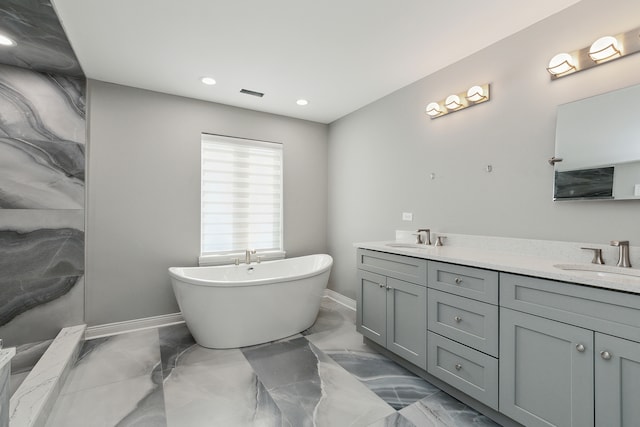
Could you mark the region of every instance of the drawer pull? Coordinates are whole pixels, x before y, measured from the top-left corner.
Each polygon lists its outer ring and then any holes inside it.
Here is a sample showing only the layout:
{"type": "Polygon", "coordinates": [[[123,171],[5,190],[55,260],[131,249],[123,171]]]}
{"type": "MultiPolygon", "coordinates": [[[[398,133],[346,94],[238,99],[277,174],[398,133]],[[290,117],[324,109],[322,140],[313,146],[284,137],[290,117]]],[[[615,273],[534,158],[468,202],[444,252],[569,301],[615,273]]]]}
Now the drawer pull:
{"type": "Polygon", "coordinates": [[[602,358],[602,359],[606,360],[610,360],[612,357],[611,353],[610,353],[607,351],[601,351],[600,354],[602,358]]]}
{"type": "Polygon", "coordinates": [[[460,363],[456,363],[458,364],[455,364],[455,369],[459,371],[462,369],[462,365],[460,363]]]}
{"type": "Polygon", "coordinates": [[[380,288],[384,288],[386,285],[382,283],[380,283],[379,286],[380,288]]]}
{"type": "Polygon", "coordinates": [[[460,285],[462,283],[462,279],[461,279],[458,277],[456,277],[454,281],[455,281],[455,284],[460,285]]]}
{"type": "Polygon", "coordinates": [[[455,316],[454,319],[457,323],[460,323],[462,320],[463,319],[459,316],[455,316]]]}
{"type": "Polygon", "coordinates": [[[393,289],[391,286],[387,285],[386,288],[388,292],[390,290],[393,289]]]}
{"type": "Polygon", "coordinates": [[[580,352],[584,352],[585,350],[585,346],[582,344],[577,344],[576,347],[577,351],[580,352]]]}

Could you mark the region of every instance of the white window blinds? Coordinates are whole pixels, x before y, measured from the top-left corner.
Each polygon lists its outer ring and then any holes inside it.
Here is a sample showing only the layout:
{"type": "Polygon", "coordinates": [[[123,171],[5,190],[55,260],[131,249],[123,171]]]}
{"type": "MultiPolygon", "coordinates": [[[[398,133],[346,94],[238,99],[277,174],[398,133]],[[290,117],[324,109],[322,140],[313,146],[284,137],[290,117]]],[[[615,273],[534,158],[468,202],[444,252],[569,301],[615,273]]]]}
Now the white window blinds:
{"type": "Polygon", "coordinates": [[[282,144],[272,143],[206,134],[202,134],[201,201],[201,255],[219,255],[243,253],[247,249],[254,249],[260,252],[282,251],[282,144]]]}

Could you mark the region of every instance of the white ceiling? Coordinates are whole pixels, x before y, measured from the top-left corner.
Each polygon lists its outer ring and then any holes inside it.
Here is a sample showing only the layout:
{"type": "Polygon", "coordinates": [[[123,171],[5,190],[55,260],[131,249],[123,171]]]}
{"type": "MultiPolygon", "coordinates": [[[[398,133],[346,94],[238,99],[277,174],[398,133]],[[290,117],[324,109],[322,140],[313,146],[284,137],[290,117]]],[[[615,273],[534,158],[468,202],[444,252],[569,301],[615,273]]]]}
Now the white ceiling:
{"type": "Polygon", "coordinates": [[[54,6],[86,76],[94,79],[325,123],[329,123],[392,92],[442,68],[573,4],[579,0],[314,0],[52,0],[54,6]],[[262,99],[238,93],[243,88],[266,93],[262,99]],[[213,86],[205,86],[199,81],[202,76],[213,76],[218,82],[213,86]],[[300,108],[295,101],[300,98],[309,99],[309,105],[300,108]]]}

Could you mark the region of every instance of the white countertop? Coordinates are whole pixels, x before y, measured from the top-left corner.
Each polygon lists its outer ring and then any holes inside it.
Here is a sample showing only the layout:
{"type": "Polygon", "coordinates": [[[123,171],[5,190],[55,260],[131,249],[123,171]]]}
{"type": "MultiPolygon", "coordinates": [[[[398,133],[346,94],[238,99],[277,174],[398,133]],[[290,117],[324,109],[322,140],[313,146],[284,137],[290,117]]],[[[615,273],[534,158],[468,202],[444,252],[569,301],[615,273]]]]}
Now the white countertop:
{"type": "MultiPolygon", "coordinates": [[[[463,247],[453,245],[447,246],[445,240],[445,246],[426,246],[422,248],[412,248],[392,247],[388,244],[398,243],[394,241],[355,243],[355,247],[431,260],[464,265],[505,272],[580,284],[606,289],[629,292],[640,294],[640,277],[619,275],[602,277],[595,272],[589,271],[563,270],[553,266],[559,264],[570,264],[579,266],[587,269],[595,267],[602,268],[610,272],[616,272],[625,269],[609,266],[602,267],[570,259],[553,257],[546,258],[540,255],[524,254],[483,248],[463,247]]],[[[579,243],[575,252],[580,253],[579,243]]],[[[544,249],[534,251],[544,253],[544,249]]],[[[636,268],[633,273],[640,273],[636,268]]],[[[535,244],[541,241],[531,241],[535,244]]],[[[548,243],[553,246],[553,241],[548,243]]]]}

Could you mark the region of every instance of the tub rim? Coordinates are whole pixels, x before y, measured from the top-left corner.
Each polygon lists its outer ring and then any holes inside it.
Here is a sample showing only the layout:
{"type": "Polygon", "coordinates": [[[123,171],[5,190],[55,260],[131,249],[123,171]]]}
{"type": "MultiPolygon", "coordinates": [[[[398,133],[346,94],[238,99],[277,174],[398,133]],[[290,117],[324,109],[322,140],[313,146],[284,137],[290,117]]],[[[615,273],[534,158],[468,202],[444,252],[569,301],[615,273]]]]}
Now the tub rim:
{"type": "MultiPolygon", "coordinates": [[[[303,256],[262,262],[262,264],[283,262],[289,260],[294,260],[298,258],[303,258],[320,257],[328,259],[327,264],[321,268],[304,274],[278,277],[249,280],[237,281],[207,280],[188,277],[178,272],[187,269],[211,269],[239,267],[231,264],[215,266],[191,267],[171,267],[168,269],[170,277],[175,280],[194,286],[227,288],[238,287],[245,287],[265,285],[288,282],[294,281],[319,275],[331,270],[333,263],[333,256],[326,254],[313,254],[303,256]]],[[[240,264],[239,268],[247,265],[240,264]]]]}

